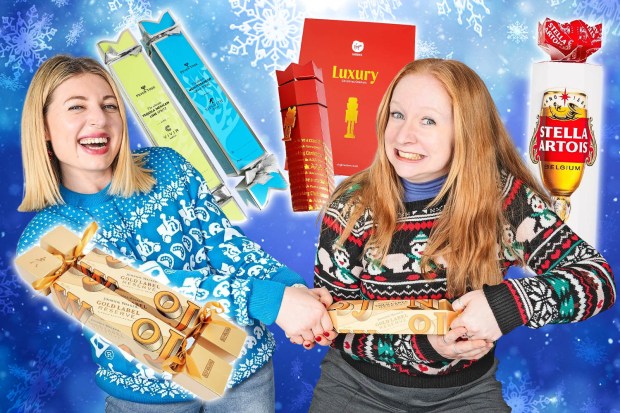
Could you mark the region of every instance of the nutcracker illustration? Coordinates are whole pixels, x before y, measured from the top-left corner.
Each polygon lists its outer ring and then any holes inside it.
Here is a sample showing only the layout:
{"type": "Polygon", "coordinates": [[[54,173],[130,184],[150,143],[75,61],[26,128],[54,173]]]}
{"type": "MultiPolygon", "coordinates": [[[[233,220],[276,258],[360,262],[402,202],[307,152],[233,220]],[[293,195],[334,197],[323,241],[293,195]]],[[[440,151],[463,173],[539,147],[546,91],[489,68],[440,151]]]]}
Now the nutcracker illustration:
{"type": "Polygon", "coordinates": [[[355,97],[349,97],[347,103],[347,109],[345,115],[345,120],[347,123],[347,131],[344,137],[346,138],[355,139],[354,129],[355,125],[358,121],[358,99],[355,97]]]}

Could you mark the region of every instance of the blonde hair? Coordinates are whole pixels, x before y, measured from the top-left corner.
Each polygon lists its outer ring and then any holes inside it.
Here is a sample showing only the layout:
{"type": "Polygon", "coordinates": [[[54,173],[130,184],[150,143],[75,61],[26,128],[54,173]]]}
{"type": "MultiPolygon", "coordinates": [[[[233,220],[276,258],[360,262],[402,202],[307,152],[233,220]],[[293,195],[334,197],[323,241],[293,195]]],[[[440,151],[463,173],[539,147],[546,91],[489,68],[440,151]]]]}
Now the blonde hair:
{"type": "Polygon", "coordinates": [[[376,130],[378,139],[378,149],[370,167],[344,180],[332,195],[331,201],[343,196],[355,186],[352,196],[346,201],[345,212],[350,216],[338,242],[343,244],[366,209],[371,211],[374,223],[374,228],[365,246],[365,252],[370,248],[376,249],[375,259],[383,261],[388,252],[399,216],[405,212],[402,183],[387,157],[384,134],[390,113],[389,107],[395,87],[403,77],[415,74],[428,74],[434,76],[444,87],[452,101],[454,129],[454,145],[451,163],[445,184],[429,206],[437,205],[445,196],[446,204],[432,231],[422,259],[422,267],[425,273],[429,271],[432,261],[446,263],[447,290],[450,297],[460,295],[471,289],[479,289],[485,284],[499,284],[502,279],[498,258],[498,247],[502,242],[502,228],[507,222],[502,209],[500,169],[513,174],[549,202],[548,196],[524,164],[501,120],[491,96],[484,83],[474,71],[464,64],[454,60],[420,59],[404,66],[392,81],[384,95],[377,114],[376,130]]]}
{"type": "Polygon", "coordinates": [[[123,127],[119,152],[112,165],[113,176],[108,193],[127,197],[139,192],[148,192],[156,182],[150,172],[143,167],[143,155],[132,155],[129,147],[126,111],[121,95],[113,79],[99,63],[89,58],[76,58],[65,55],[57,55],[43,63],[34,75],[26,95],[22,113],[21,130],[21,140],[24,177],[24,197],[18,208],[19,211],[35,211],[64,202],[59,189],[61,178],[58,162],[55,158],[51,160],[47,153],[46,142],[46,128],[45,117],[54,92],[59,85],[70,78],[84,74],[92,74],[102,77],[110,86],[117,100],[123,127]]]}

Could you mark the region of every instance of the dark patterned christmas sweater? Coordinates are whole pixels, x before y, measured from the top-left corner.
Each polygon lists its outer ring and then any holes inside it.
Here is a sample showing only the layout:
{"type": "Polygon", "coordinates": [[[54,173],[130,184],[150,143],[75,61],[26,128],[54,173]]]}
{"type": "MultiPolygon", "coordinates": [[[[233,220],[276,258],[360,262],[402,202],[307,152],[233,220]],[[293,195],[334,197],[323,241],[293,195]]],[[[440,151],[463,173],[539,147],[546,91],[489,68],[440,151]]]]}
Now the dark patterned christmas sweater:
{"type": "MultiPolygon", "coordinates": [[[[615,302],[615,288],[611,268],[603,257],[591,246],[579,237],[553,213],[539,196],[510,174],[502,178],[503,209],[509,224],[504,228],[502,245],[498,245],[498,257],[504,276],[510,266],[515,265],[521,260],[534,272],[523,278],[507,278],[499,285],[484,287],[484,292],[503,334],[523,325],[536,329],[548,323],[565,323],[582,321],[610,307],[615,302]]],[[[331,203],[323,218],[315,265],[315,287],[327,287],[335,301],[348,300],[447,299],[445,271],[437,271],[433,279],[423,279],[420,266],[421,256],[431,231],[443,208],[444,202],[432,208],[426,208],[430,200],[405,202],[406,212],[399,217],[391,245],[383,265],[372,259],[371,254],[363,254],[364,247],[374,225],[371,212],[366,210],[341,248],[335,242],[346,226],[348,217],[342,214],[345,202],[355,191],[351,191],[331,203]]],[[[482,376],[493,365],[494,351],[475,361],[446,359],[436,352],[425,335],[340,334],[331,346],[340,351],[346,361],[366,376],[387,384],[411,387],[452,387],[468,383],[482,376]]]]}

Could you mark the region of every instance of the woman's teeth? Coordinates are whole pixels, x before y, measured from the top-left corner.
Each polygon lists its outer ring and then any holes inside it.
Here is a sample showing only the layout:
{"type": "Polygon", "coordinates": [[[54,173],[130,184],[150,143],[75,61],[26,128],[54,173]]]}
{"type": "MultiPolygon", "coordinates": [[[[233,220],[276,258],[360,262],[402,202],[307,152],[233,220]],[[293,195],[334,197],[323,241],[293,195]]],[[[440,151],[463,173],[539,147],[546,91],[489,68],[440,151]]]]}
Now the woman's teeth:
{"type": "Polygon", "coordinates": [[[79,143],[84,146],[89,146],[100,147],[105,146],[108,142],[109,138],[105,137],[95,137],[93,138],[84,138],[79,140],[79,143]]]}
{"type": "Polygon", "coordinates": [[[399,151],[397,151],[398,156],[406,159],[413,160],[421,160],[423,157],[424,156],[416,153],[411,153],[399,151]]]}

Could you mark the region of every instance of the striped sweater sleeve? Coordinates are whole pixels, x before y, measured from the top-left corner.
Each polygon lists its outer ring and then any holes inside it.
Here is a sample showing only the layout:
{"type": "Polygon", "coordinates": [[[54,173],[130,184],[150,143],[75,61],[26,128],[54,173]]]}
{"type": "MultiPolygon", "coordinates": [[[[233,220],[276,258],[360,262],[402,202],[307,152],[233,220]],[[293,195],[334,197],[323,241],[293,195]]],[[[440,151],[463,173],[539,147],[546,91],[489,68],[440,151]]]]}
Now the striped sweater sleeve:
{"type": "Polygon", "coordinates": [[[506,185],[504,209],[512,227],[504,232],[513,247],[510,251],[504,248],[504,259],[511,259],[515,253],[534,272],[533,276],[504,280],[500,285],[484,287],[484,291],[500,327],[504,334],[521,325],[538,328],[550,323],[565,323],[582,321],[612,306],[615,301],[616,294],[612,270],[606,260],[590,245],[571,230],[544,202],[541,197],[517,179],[510,177],[506,185]]]}

